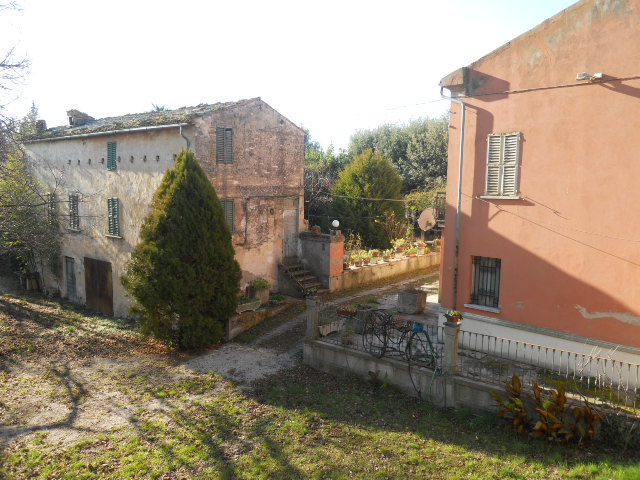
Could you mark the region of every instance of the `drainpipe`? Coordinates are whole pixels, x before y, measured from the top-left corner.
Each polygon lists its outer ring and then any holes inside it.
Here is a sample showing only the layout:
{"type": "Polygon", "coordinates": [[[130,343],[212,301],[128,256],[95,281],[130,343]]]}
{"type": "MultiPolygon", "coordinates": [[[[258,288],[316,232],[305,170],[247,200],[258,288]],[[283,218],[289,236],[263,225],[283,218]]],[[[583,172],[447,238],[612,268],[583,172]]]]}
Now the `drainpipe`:
{"type": "Polygon", "coordinates": [[[183,133],[182,128],[183,130],[183,126],[181,123],[180,127],[179,132],[182,137],[183,138],[185,139],[187,146],[186,144],[186,149],[189,150],[190,148],[190,141],[183,133]]]}
{"type": "Polygon", "coordinates": [[[443,88],[441,85],[441,97],[450,101],[461,105],[462,109],[459,155],[458,176],[458,185],[456,211],[455,241],[454,260],[454,274],[453,297],[453,303],[452,307],[455,311],[457,307],[458,273],[459,258],[460,236],[461,199],[462,197],[462,174],[464,155],[464,141],[465,131],[466,105],[462,100],[452,97],[448,97],[443,94],[443,88]]]}

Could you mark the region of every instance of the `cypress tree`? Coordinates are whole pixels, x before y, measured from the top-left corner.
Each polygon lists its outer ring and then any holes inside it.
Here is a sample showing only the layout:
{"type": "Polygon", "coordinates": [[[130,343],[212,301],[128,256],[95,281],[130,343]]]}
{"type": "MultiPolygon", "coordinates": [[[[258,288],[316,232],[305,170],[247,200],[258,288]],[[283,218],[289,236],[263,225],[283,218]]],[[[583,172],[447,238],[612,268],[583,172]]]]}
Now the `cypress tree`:
{"type": "Polygon", "coordinates": [[[151,209],[141,228],[140,239],[122,277],[122,284],[134,300],[130,312],[142,318],[142,331],[178,348],[196,348],[216,342],[222,338],[225,320],[235,313],[241,275],[239,264],[235,260],[230,231],[224,216],[222,206],[213,187],[196,160],[193,152],[183,150],[176,159],[175,166],[167,171],[153,198],[151,209]]]}

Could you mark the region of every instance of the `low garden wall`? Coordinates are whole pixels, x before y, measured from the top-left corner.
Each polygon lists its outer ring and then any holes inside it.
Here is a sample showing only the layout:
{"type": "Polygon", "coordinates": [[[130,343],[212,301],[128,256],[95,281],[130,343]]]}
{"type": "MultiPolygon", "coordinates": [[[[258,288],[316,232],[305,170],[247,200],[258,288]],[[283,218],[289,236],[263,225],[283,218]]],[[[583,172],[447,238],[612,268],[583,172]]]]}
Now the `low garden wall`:
{"type": "Polygon", "coordinates": [[[414,271],[426,269],[432,266],[440,264],[440,252],[432,252],[432,253],[399,259],[393,259],[388,262],[359,267],[353,267],[340,273],[329,276],[328,289],[332,292],[351,289],[360,285],[405,274],[414,271]]]}
{"type": "Polygon", "coordinates": [[[225,340],[230,340],[252,327],[290,308],[294,304],[290,303],[284,303],[286,304],[270,307],[266,307],[255,310],[242,312],[230,318],[225,325],[225,340]]]}
{"type": "Polygon", "coordinates": [[[459,376],[437,374],[430,368],[407,368],[407,362],[385,357],[377,358],[365,352],[324,342],[320,340],[307,340],[303,345],[304,363],[318,370],[333,374],[352,373],[369,380],[374,373],[378,380],[393,386],[406,394],[420,398],[442,407],[465,408],[495,412],[495,402],[491,397],[492,390],[503,393],[505,388],[490,385],[459,376]]]}

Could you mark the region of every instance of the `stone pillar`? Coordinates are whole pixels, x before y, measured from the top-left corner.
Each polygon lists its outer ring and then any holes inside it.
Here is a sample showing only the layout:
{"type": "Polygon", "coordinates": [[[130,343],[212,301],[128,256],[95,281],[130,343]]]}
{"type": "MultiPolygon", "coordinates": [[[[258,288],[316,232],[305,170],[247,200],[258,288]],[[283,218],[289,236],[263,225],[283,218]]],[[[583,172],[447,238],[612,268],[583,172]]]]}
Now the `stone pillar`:
{"type": "Polygon", "coordinates": [[[458,346],[460,330],[460,323],[444,322],[444,355],[443,370],[446,375],[454,375],[459,372],[458,359],[458,346]]]}
{"type": "Polygon", "coordinates": [[[307,325],[306,332],[306,340],[312,340],[318,338],[318,328],[319,306],[319,297],[310,296],[306,298],[307,325]]]}

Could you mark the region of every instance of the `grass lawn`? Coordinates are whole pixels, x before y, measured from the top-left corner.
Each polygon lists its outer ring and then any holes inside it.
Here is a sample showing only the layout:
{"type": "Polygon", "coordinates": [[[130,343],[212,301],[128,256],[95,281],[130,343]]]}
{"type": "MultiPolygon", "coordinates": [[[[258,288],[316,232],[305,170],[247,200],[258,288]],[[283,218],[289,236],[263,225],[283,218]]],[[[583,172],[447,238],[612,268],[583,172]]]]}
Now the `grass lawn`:
{"type": "Polygon", "coordinates": [[[300,365],[249,387],[234,385],[213,372],[200,373],[187,369],[182,362],[190,356],[172,352],[155,342],[139,337],[134,324],[94,315],[68,305],[38,299],[1,296],[0,301],[0,478],[85,478],[108,479],[144,478],[263,479],[333,478],[502,479],[639,479],[639,453],[623,455],[595,444],[586,448],[550,444],[516,436],[509,428],[490,415],[478,416],[466,411],[443,411],[387,388],[378,388],[354,376],[332,377],[300,365]]]}

